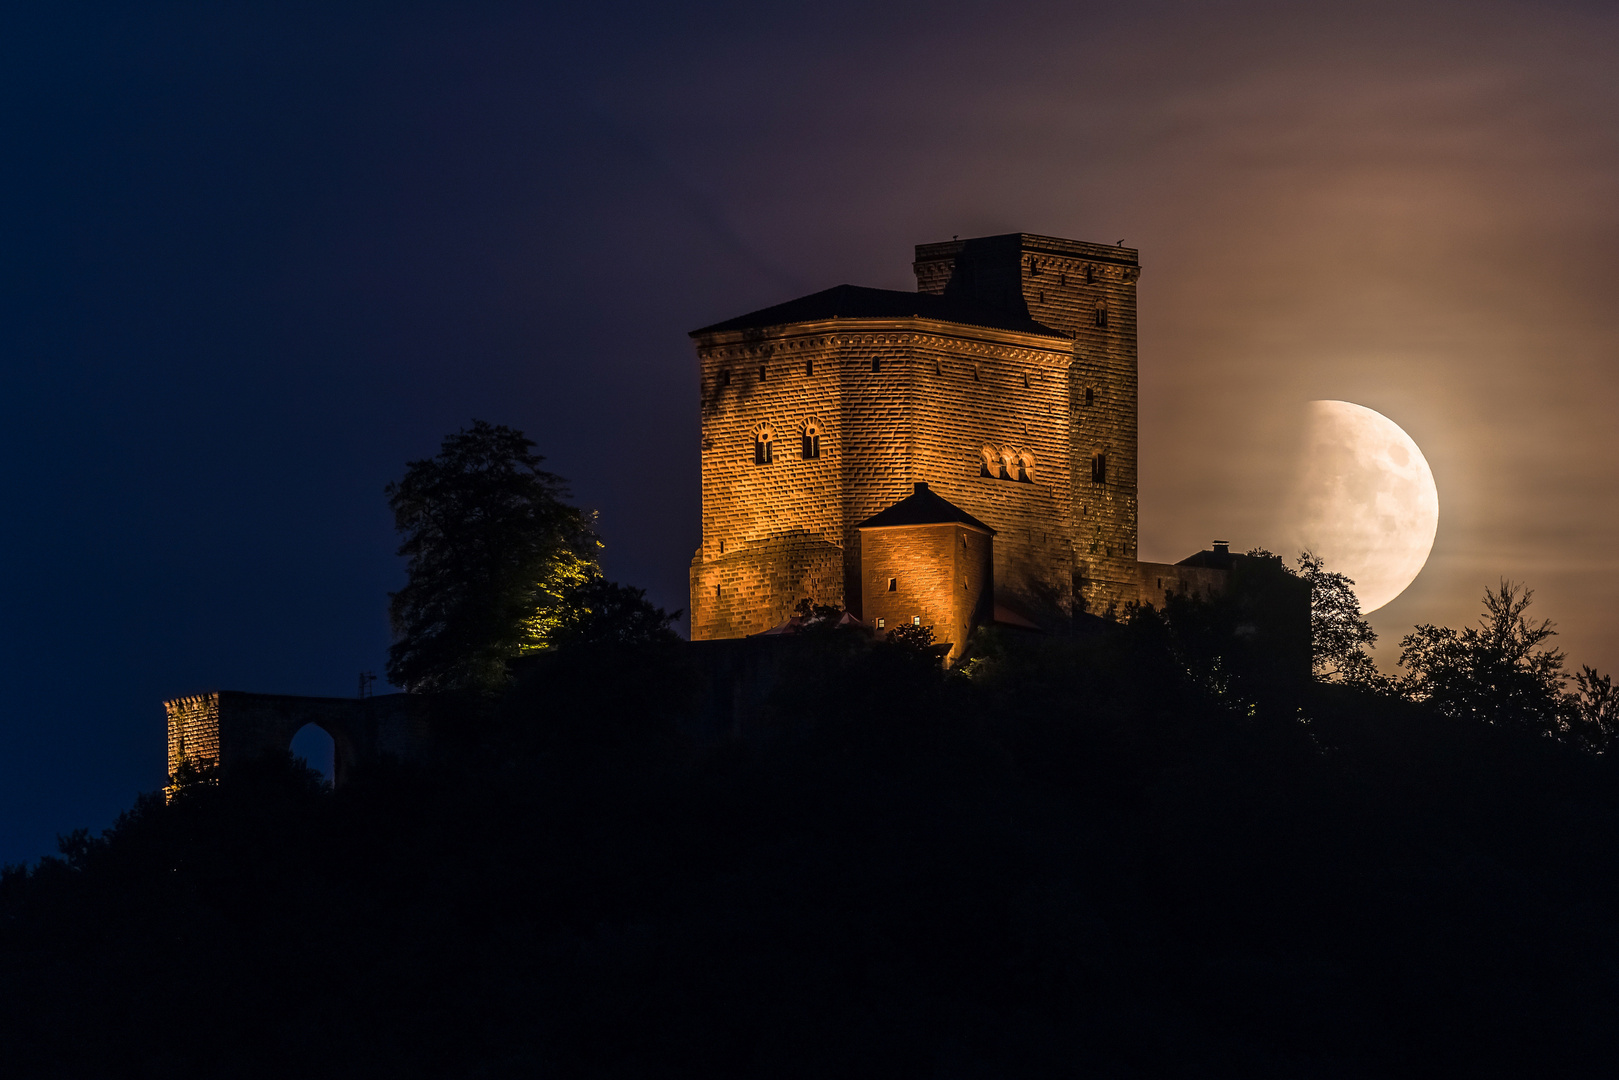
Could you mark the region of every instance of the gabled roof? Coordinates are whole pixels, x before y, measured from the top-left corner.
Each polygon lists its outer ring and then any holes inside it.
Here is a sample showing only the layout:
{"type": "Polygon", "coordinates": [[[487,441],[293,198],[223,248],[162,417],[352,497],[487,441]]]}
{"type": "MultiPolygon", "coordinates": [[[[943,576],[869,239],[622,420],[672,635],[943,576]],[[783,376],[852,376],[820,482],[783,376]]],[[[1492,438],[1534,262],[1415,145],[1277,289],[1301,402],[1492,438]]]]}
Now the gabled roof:
{"type": "Polygon", "coordinates": [[[1066,340],[1068,335],[1034,321],[1027,313],[993,307],[965,299],[928,294],[860,287],[844,284],[692,331],[690,336],[749,329],[755,329],[832,319],[924,318],[978,327],[1005,330],[1066,340]]]}
{"type": "Polygon", "coordinates": [[[931,491],[926,483],[917,482],[913,494],[873,516],[857,524],[856,529],[939,524],[962,524],[995,535],[995,530],[931,491]]]}

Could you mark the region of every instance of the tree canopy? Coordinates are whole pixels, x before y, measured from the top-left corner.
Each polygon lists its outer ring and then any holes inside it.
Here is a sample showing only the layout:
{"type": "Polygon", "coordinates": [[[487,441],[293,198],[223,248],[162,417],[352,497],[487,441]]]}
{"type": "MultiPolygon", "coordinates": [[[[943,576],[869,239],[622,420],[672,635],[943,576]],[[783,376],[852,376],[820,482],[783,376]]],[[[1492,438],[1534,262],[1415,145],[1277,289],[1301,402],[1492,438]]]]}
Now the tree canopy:
{"type": "Polygon", "coordinates": [[[385,488],[402,541],[398,554],[408,559],[406,586],[391,596],[390,615],[396,639],[389,652],[388,678],[411,691],[485,691],[505,682],[508,661],[547,644],[549,635],[563,624],[569,593],[600,575],[595,561],[599,542],[590,516],[564,501],[567,493],[563,479],[543,469],[532,440],[513,428],[475,420],[471,426],[447,437],[435,458],[408,462],[403,478],[385,488]]]}

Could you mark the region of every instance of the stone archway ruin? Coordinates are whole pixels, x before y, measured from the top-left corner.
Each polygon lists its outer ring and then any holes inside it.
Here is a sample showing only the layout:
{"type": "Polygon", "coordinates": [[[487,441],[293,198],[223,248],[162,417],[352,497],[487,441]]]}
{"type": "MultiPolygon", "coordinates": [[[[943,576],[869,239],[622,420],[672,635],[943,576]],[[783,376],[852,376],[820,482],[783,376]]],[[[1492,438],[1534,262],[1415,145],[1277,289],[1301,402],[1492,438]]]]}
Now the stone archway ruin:
{"type": "Polygon", "coordinates": [[[294,735],[307,724],[315,724],[331,736],[334,746],[334,785],[342,786],[357,768],[388,758],[408,760],[419,756],[428,742],[426,701],[415,695],[395,694],[369,698],[325,698],[219,691],[165,701],[168,724],[168,766],[171,777],[186,760],[196,767],[217,766],[223,775],[239,764],[265,755],[287,752],[294,735]]]}

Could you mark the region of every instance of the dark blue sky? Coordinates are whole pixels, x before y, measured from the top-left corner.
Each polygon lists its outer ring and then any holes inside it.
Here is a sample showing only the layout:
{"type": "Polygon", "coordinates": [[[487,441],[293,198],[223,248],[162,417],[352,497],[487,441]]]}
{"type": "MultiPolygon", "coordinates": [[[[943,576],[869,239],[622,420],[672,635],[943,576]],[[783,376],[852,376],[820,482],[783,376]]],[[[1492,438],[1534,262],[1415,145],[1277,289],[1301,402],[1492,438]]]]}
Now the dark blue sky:
{"type": "Polygon", "coordinates": [[[696,386],[686,330],[837,282],[908,288],[913,243],[1025,229],[1142,248],[1143,558],[1178,558],[1219,533],[1244,546],[1276,541],[1275,485],[1305,400],[1339,396],[1386,412],[1423,445],[1441,485],[1441,536],[1428,572],[1386,612],[1385,651],[1411,621],[1463,622],[1499,573],[1530,579],[1576,657],[1611,669],[1619,651],[1615,442],[1619,197],[1614,16],[1601,4],[1041,5],[373,5],[12,8],[0,37],[0,481],[5,515],[0,770],[0,861],[35,857],[75,825],[101,826],[164,776],[163,698],[214,688],[350,695],[359,671],[384,664],[387,592],[401,581],[382,486],[472,416],[523,428],[601,521],[609,573],[681,608],[698,528],[696,386]]]}

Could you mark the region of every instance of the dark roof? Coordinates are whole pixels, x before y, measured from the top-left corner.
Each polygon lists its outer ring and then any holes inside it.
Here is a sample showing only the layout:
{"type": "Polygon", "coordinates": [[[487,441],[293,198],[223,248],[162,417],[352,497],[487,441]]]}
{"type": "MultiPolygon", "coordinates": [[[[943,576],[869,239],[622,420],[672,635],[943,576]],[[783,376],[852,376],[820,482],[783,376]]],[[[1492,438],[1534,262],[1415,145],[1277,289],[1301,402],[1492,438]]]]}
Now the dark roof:
{"type": "Polygon", "coordinates": [[[963,524],[995,534],[995,530],[931,491],[926,483],[917,482],[913,494],[873,516],[857,524],[855,528],[867,528],[943,524],[963,524]]]}
{"type": "Polygon", "coordinates": [[[1175,565],[1229,570],[1239,561],[1243,560],[1246,556],[1230,553],[1228,544],[1216,540],[1214,549],[1201,551],[1180,561],[1175,565]]]}
{"type": "Polygon", "coordinates": [[[918,317],[973,326],[1013,331],[1065,340],[1069,336],[1034,321],[1024,312],[993,307],[965,299],[928,294],[841,285],[692,331],[691,336],[728,331],[763,328],[830,319],[869,319],[918,317]]]}

